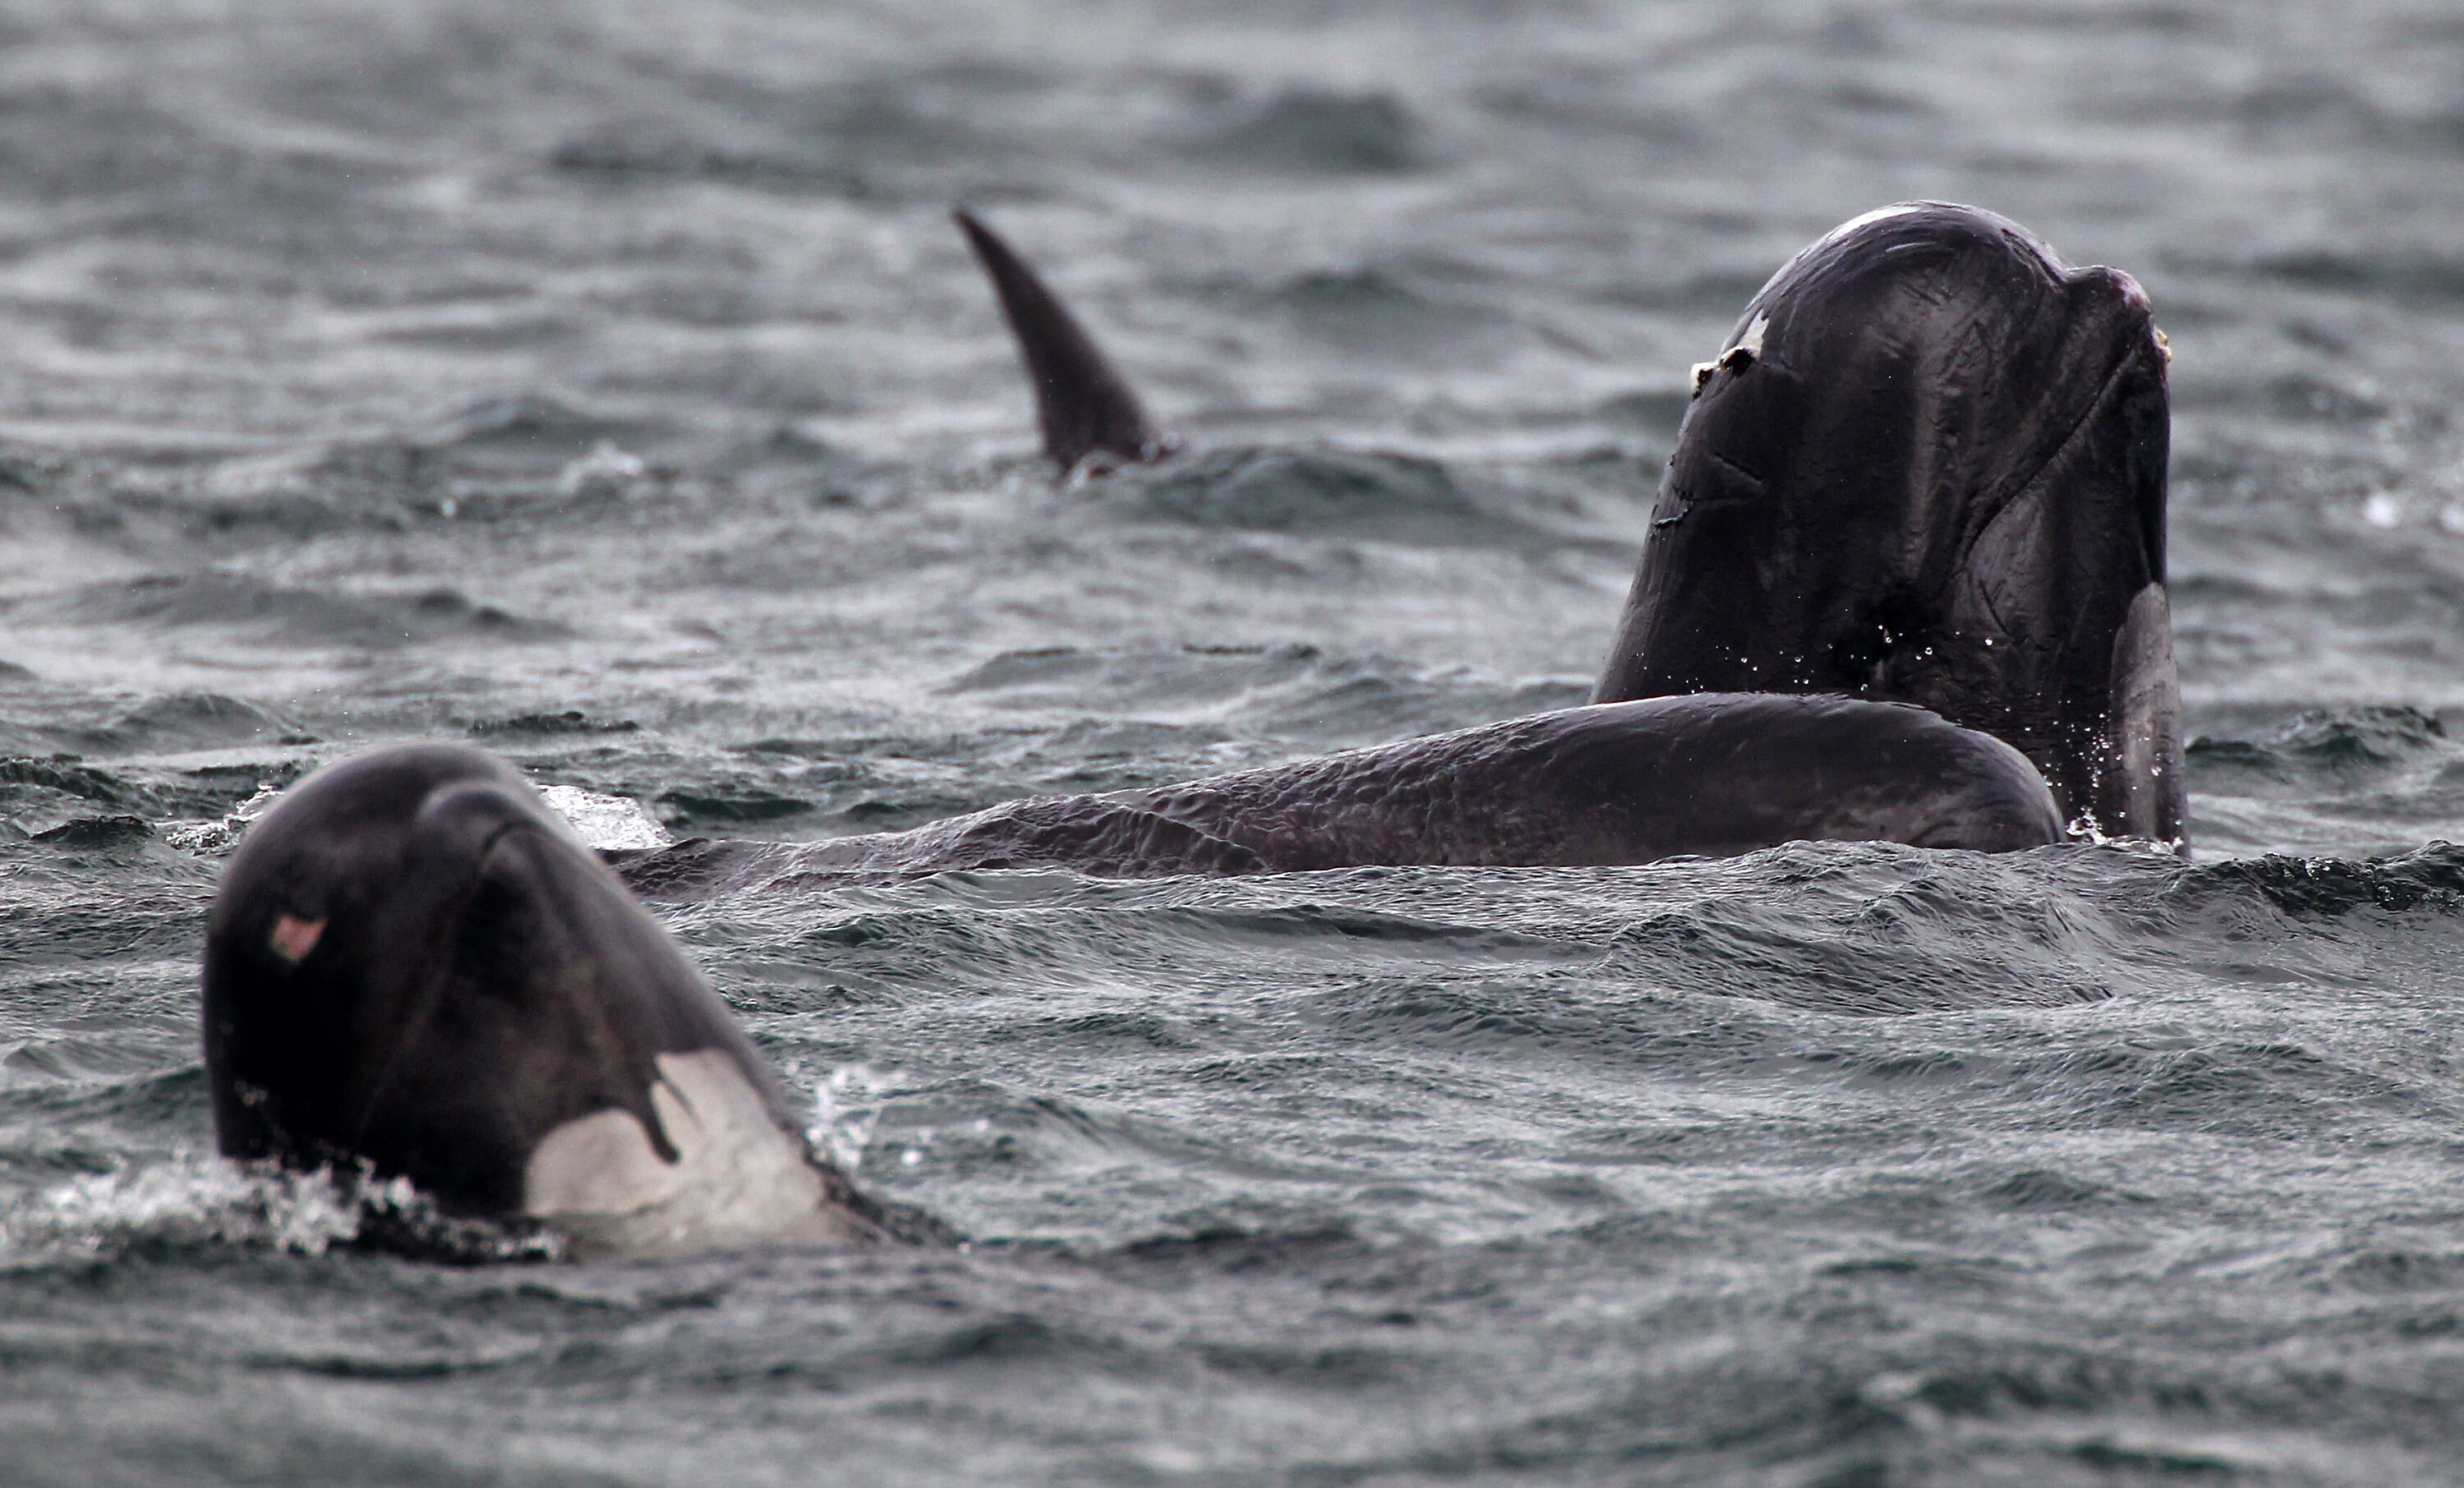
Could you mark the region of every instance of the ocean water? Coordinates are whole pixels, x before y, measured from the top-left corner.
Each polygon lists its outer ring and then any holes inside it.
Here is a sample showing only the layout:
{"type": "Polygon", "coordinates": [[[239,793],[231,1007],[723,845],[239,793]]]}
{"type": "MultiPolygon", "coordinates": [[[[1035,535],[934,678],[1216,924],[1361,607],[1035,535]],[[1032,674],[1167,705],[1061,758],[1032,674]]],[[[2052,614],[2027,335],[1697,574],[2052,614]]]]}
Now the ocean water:
{"type": "Polygon", "coordinates": [[[2464,24],[2450,2],[1283,0],[453,5],[15,0],[0,35],[0,1482],[517,1484],[2452,1484],[2464,1481],[2464,24]],[[803,839],[908,825],[1020,795],[1134,786],[1577,703],[1598,668],[1688,381],[1757,284],[1795,248],[1859,210],[1920,195],[1989,206],[2145,283],[2176,351],[2171,568],[2191,762],[2193,861],[2081,844],[2001,858],[1837,844],[1621,870],[1398,870],[1137,884],[999,872],[738,895],[661,909],[864,1183],[965,1233],[964,1248],[748,1252],[662,1263],[437,1266],[352,1245],[358,1216],[318,1180],[246,1173],[214,1158],[196,1036],[196,953],[219,857],[251,801],[321,761],[395,737],[475,739],[627,831],[803,839]],[[979,208],[1069,295],[1195,453],[1159,470],[1055,490],[1002,325],[945,212],[979,208]]]}

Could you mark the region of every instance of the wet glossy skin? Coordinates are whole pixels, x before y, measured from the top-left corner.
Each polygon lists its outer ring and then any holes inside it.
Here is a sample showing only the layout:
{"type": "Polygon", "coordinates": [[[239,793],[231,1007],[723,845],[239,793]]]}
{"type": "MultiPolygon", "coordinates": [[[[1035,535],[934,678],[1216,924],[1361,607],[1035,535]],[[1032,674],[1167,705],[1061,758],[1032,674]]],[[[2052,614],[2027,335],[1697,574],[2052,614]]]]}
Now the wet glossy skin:
{"type": "Polygon", "coordinates": [[[1596,698],[1603,701],[1705,691],[1824,692],[1913,702],[2016,746],[2041,769],[2066,817],[2103,832],[2179,841],[2185,822],[2175,682],[2164,587],[2167,405],[2165,356],[2145,296],[2127,275],[2101,268],[2069,270],[2014,223],[1972,208],[1923,203],[1859,218],[1797,255],[1749,304],[1719,359],[1701,371],[1596,698]]]}
{"type": "Polygon", "coordinates": [[[1540,866],[1640,864],[1681,855],[1731,855],[1795,840],[1875,841],[1994,852],[2058,842],[2062,825],[2040,777],[2013,749],[1917,709],[1822,696],[1683,696],[1577,709],[1153,789],[1015,802],[907,831],[804,844],[692,842],[624,863],[626,879],[655,897],[769,884],[796,874],[1059,866],[1112,877],[1303,871],[1370,865],[1540,866]]]}
{"type": "MultiPolygon", "coordinates": [[[[2182,821],[2169,635],[2163,605],[2165,371],[2145,299],[2123,274],[2061,269],[2016,227],[1969,209],[1927,206],[1861,219],[1800,254],[1756,299],[1687,414],[1598,705],[1149,790],[1021,801],[909,831],[801,845],[691,842],[623,864],[640,891],[672,897],[821,874],[1055,866],[1112,877],[1297,871],[1388,864],[1592,865],[1740,853],[1801,839],[2006,851],[2059,841],[2066,816],[2110,830],[2177,839],[2182,821]]],[[[670,1129],[786,1140],[794,1130],[774,1083],[724,1008],[617,878],[556,821],[514,771],[468,746],[407,744],[341,762],[293,788],[228,864],[209,925],[205,981],[206,1055],[223,1151],[406,1176],[449,1211],[501,1216],[539,1211],[541,1193],[586,1194],[595,1215],[627,1213],[626,1188],[717,1196],[733,1237],[843,1238],[882,1232],[884,1216],[821,1164],[824,1224],[764,1209],[743,1164],[703,1165],[670,1129]]],[[[1073,322],[990,234],[962,217],[1006,295],[1049,306],[1020,324],[1033,366],[1039,324],[1083,376],[1038,380],[1055,454],[1152,453],[1152,427],[1073,322]]]]}
{"type": "MultiPolygon", "coordinates": [[[[605,1110],[628,1112],[664,1163],[679,1155],[653,1102],[663,1056],[716,1054],[783,1133],[793,1130],[774,1083],[726,1009],[640,905],[499,760],[466,746],[428,744],[387,747],[331,766],[292,789],[249,832],[225,869],[209,920],[204,976],[204,1041],[220,1149],[232,1158],[275,1158],[296,1167],[371,1165],[377,1177],[405,1176],[450,1213],[499,1216],[522,1213],[531,1157],[552,1130],[605,1110]]],[[[861,1220],[872,1211],[824,1167],[825,1189],[861,1220]]]]}

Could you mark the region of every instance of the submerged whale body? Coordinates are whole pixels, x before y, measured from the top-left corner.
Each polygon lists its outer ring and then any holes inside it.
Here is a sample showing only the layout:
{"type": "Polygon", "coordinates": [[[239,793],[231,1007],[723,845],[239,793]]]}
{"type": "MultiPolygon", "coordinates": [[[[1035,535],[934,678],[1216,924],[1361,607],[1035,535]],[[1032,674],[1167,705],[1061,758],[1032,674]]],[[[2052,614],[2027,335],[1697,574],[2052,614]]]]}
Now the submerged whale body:
{"type": "Polygon", "coordinates": [[[621,862],[625,880],[655,898],[766,885],[803,875],[1061,866],[1111,878],[1302,871],[1375,865],[1571,866],[1641,864],[1680,856],[1729,856],[1794,841],[1891,842],[1919,846],[2007,852],[2061,841],[2062,821],[2040,776],[2015,749],[1919,709],[1829,697],[1697,695],[1583,707],[1177,784],[1101,795],[1023,799],[902,832],[795,844],[693,840],[621,862]]]}
{"type": "MultiPolygon", "coordinates": [[[[2145,296],[2128,275],[2104,268],[2070,269],[2025,229],[1987,211],[1943,203],[1909,203],[1859,217],[1796,255],[1754,296],[1715,360],[1703,364],[1657,501],[1639,566],[1595,696],[1601,703],[1684,693],[1825,693],[1916,704],[2014,745],[2043,773],[2065,821],[2087,833],[2185,842],[2186,800],[2165,564],[2166,484],[2169,426],[2165,350],[2145,296]]],[[[1121,461],[1155,458],[1162,447],[1125,381],[1018,253],[972,215],[959,218],[996,286],[1034,382],[1047,454],[1066,473],[1094,451],[1121,461]],[[1108,443],[1083,430],[1129,430],[1108,443]]]]}
{"type": "Polygon", "coordinates": [[[658,1255],[757,1241],[854,1241],[887,1234],[888,1216],[806,1148],[770,1074],[725,1007],[639,903],[506,764],[467,745],[393,745],[327,767],[293,788],[249,830],[223,871],[209,922],[204,969],[204,1047],[219,1147],[227,1156],[407,1178],[446,1214],[549,1227],[580,1254],[658,1255]]]}

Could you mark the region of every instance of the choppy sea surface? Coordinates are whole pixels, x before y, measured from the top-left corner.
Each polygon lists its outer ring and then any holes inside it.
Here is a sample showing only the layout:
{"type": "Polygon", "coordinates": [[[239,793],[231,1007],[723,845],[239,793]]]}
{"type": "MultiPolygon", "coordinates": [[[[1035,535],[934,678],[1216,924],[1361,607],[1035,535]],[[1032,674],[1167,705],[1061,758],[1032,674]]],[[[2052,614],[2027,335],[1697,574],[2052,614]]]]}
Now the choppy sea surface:
{"type": "Polygon", "coordinates": [[[2464,1480],[2464,21],[2448,0],[1623,4],[1621,0],[392,4],[16,0],[0,11],[0,1482],[475,1484],[2452,1484],[2464,1480]],[[201,921],[234,816],[317,763],[387,738],[461,736],[684,834],[808,838],[906,825],[1022,795],[1133,786],[1577,703],[1601,661],[1688,378],[1768,273],[1837,220],[1918,195],[1986,205],[2145,281],[2176,350],[2172,574],[2190,746],[2195,861],[2078,845],[2000,858],[1836,844],[1614,871],[1397,870],[1131,884],[996,872],[729,896],[663,911],[865,1185],[955,1225],[968,1248],[752,1252],[653,1264],[438,1266],[353,1247],[354,1216],[316,1181],[248,1174],[214,1157],[195,1030],[201,921]],[[1155,472],[1054,490],[1004,330],[945,212],[979,208],[1069,295],[1196,453],[1155,472]]]}

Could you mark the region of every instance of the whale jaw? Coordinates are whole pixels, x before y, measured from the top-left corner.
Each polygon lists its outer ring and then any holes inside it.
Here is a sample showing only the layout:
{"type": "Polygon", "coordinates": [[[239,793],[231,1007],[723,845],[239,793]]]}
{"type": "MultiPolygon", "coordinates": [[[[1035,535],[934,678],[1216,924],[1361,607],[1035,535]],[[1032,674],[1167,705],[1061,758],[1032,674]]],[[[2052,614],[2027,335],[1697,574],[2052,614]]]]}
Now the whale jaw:
{"type": "Polygon", "coordinates": [[[869,1237],[869,1229],[834,1205],[803,1147],[781,1130],[736,1061],[717,1050],[656,1054],[657,1077],[649,1089],[660,1131],[676,1154],[672,1161],[659,1154],[649,1129],[630,1111],[610,1106],[556,1127],[541,1139],[525,1163],[523,1213],[564,1234],[576,1259],[605,1256],[661,1257],[752,1243],[842,1243],[869,1237]]]}

